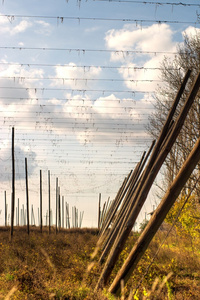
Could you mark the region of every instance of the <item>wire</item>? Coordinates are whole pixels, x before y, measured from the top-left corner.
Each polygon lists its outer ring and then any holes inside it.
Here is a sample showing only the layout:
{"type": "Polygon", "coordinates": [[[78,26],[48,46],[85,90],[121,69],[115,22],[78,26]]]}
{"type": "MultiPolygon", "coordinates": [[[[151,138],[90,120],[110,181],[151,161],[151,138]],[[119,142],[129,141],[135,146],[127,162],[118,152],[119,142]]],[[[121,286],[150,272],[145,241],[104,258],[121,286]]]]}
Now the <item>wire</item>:
{"type": "MultiPolygon", "coordinates": [[[[80,24],[80,21],[86,20],[87,21],[112,21],[129,22],[133,22],[137,24],[140,23],[154,23],[161,24],[165,23],[174,24],[190,24],[195,25],[199,23],[200,22],[187,21],[167,20],[154,20],[141,19],[121,18],[117,18],[89,17],[80,17],[60,16],[46,16],[42,15],[38,16],[24,15],[0,15],[0,17],[4,17],[8,18],[11,23],[16,18],[30,18],[49,19],[56,19],[58,23],[59,21],[63,24],[64,20],[77,20],[80,24]]],[[[198,7],[200,7],[200,5],[195,5],[198,7]]]]}
{"type": "Polygon", "coordinates": [[[187,7],[189,6],[200,7],[200,4],[191,3],[175,2],[161,2],[145,1],[128,0],[94,0],[92,1],[105,2],[115,2],[126,3],[141,4],[148,5],[146,4],[150,5],[161,6],[165,5],[176,6],[180,6],[187,7]]]}
{"type": "MultiPolygon", "coordinates": [[[[45,101],[52,100],[52,98],[46,98],[35,97],[37,98],[31,97],[32,98],[24,97],[0,97],[0,99],[6,100],[4,99],[16,100],[20,100],[43,101],[41,100],[45,101]]],[[[142,107],[143,108],[136,106],[138,105],[137,100],[133,99],[121,99],[111,98],[107,99],[106,97],[106,102],[110,102],[108,101],[120,103],[128,102],[132,102],[135,108],[136,107],[142,109],[146,109],[142,107]]],[[[99,99],[75,98],[69,98],[65,97],[67,98],[56,98],[56,100],[63,101],[65,101],[65,103],[72,100],[85,102],[89,101],[94,102],[98,100],[99,99]]],[[[48,104],[44,103],[46,104],[37,104],[41,107],[51,106],[55,106],[55,104],[48,104]]],[[[152,103],[152,100],[147,99],[143,100],[148,103],[152,103]]],[[[15,103],[15,105],[29,105],[27,104],[19,104],[15,103]]],[[[74,106],[71,102],[70,105],[70,106],[74,106]]],[[[5,105],[11,105],[9,104],[2,104],[5,105]]],[[[83,107],[87,107],[85,104],[83,107]]],[[[92,105],[90,106],[88,106],[89,107],[93,107],[92,105]]],[[[171,100],[167,101],[170,102],[171,102],[171,100]]],[[[31,103],[30,105],[32,105],[31,103]]],[[[58,105],[60,105],[59,103],[58,105]]],[[[103,107],[102,105],[101,107],[103,107]]]]}
{"type": "Polygon", "coordinates": [[[65,81],[86,81],[84,82],[91,81],[103,81],[122,82],[129,82],[133,83],[144,82],[163,82],[162,80],[150,79],[140,79],[142,80],[134,79],[125,80],[127,79],[121,79],[115,78],[117,79],[111,78],[74,78],[56,77],[35,77],[11,76],[1,76],[0,79],[10,79],[14,81],[19,80],[17,81],[35,80],[41,80],[39,81],[46,80],[62,80],[64,85],[65,81]]]}
{"type": "MultiPolygon", "coordinates": [[[[52,51],[61,51],[76,52],[85,54],[87,52],[103,52],[121,54],[127,54],[127,55],[132,53],[135,54],[150,54],[154,55],[161,54],[171,54],[173,55],[178,53],[179,52],[167,51],[151,51],[133,50],[123,50],[117,49],[119,50],[100,49],[82,49],[76,48],[78,49],[66,48],[62,48],[44,47],[25,47],[19,46],[21,47],[15,46],[0,46],[0,49],[11,50],[33,50],[52,51]]],[[[187,53],[181,52],[180,55],[183,55],[187,53]]]]}
{"type": "Polygon", "coordinates": [[[105,92],[114,93],[129,93],[133,94],[138,93],[144,94],[145,93],[152,93],[155,91],[145,91],[133,90],[135,91],[129,90],[116,90],[98,89],[76,89],[58,88],[52,88],[30,87],[25,88],[21,87],[8,87],[0,86],[0,89],[7,89],[12,90],[10,89],[17,90],[34,90],[35,92],[35,93],[40,90],[40,91],[44,91],[43,92],[48,90],[51,91],[68,91],[75,92],[73,91],[80,92],[96,92],[107,93],[105,92]]]}
{"type": "MultiPolygon", "coordinates": [[[[134,66],[109,66],[101,65],[97,66],[93,65],[85,65],[81,66],[79,65],[61,64],[53,64],[35,63],[14,63],[4,62],[0,62],[0,65],[10,65],[23,67],[24,66],[30,67],[31,66],[51,67],[56,67],[75,68],[81,68],[85,70],[94,68],[109,69],[121,69],[140,70],[162,70],[162,68],[158,67],[152,67],[134,66]]],[[[168,70],[181,70],[181,66],[180,68],[168,68],[168,70]]]]}

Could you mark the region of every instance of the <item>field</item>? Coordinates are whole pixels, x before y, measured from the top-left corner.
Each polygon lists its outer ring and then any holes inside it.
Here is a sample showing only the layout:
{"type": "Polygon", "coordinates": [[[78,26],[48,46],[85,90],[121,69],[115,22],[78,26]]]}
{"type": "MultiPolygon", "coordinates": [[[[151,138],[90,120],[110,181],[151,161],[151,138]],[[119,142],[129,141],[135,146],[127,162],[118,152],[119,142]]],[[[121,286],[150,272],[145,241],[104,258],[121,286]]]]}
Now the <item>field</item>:
{"type": "MultiPolygon", "coordinates": [[[[98,232],[94,229],[81,229],[60,231],[57,235],[53,232],[49,235],[46,228],[41,235],[37,228],[31,228],[30,236],[27,235],[26,228],[18,228],[14,230],[14,235],[11,243],[9,240],[9,228],[0,227],[0,299],[100,299],[118,299],[106,292],[106,288],[102,291],[95,292],[94,289],[101,271],[101,269],[96,263],[88,274],[88,266],[91,265],[91,255],[95,248],[96,243],[98,239],[98,232]]],[[[163,238],[163,232],[159,232],[154,239],[142,260],[138,265],[128,284],[124,290],[121,299],[164,299],[199,299],[200,291],[200,252],[197,245],[187,239],[181,238],[174,233],[172,233],[163,246],[151,267],[147,269],[163,238]],[[133,292],[138,285],[138,291],[133,297],[133,292]],[[141,278],[143,279],[139,286],[141,278]]],[[[135,234],[130,237],[118,261],[118,263],[110,279],[111,282],[118,269],[127,256],[138,234],[135,234]]]]}

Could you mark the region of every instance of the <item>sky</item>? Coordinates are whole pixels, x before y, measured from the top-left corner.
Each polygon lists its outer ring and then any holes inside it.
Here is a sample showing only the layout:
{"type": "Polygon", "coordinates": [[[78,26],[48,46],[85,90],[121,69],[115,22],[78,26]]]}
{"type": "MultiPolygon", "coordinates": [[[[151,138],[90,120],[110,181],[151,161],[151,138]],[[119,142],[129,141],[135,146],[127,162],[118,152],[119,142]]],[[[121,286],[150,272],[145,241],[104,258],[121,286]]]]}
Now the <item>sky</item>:
{"type": "MultiPolygon", "coordinates": [[[[5,191],[7,196],[8,214],[10,210],[10,203],[12,187],[12,162],[11,150],[12,126],[15,130],[15,170],[16,202],[19,197],[20,209],[26,202],[25,173],[25,157],[28,163],[28,179],[30,208],[33,204],[36,223],[38,222],[38,211],[40,195],[40,170],[42,171],[43,193],[43,221],[48,208],[48,171],[50,171],[51,197],[51,207],[55,217],[55,196],[56,178],[58,178],[61,194],[70,207],[70,215],[73,206],[84,213],[82,227],[97,227],[99,193],[101,193],[102,204],[109,199],[114,199],[124,179],[140,159],[143,152],[149,150],[152,140],[146,129],[149,117],[154,111],[155,94],[159,92],[158,87],[163,85],[159,68],[165,56],[173,58],[177,50],[177,46],[183,43],[184,34],[192,35],[199,27],[200,4],[196,0],[178,1],[86,0],[79,1],[73,0],[46,1],[5,0],[0,3],[0,167],[0,225],[4,225],[5,191]]],[[[151,196],[147,199],[137,223],[142,221],[145,213],[151,212],[153,207],[157,205],[159,200],[156,189],[152,189],[151,196]]]]}

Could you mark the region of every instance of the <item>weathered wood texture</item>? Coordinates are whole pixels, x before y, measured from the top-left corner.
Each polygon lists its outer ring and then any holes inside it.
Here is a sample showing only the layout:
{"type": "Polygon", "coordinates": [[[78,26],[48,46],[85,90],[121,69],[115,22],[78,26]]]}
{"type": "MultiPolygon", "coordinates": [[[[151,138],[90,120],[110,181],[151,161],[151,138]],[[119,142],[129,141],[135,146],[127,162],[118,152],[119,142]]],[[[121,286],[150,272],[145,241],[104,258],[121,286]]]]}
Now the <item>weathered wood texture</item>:
{"type": "Polygon", "coordinates": [[[165,218],[167,214],[176,200],[185,184],[190,176],[192,172],[198,163],[200,159],[200,140],[199,138],[193,149],[185,162],[168,190],[162,200],[158,207],[154,212],[149,222],[130,253],[124,264],[116,276],[112,284],[109,289],[109,292],[114,293],[119,293],[120,287],[120,281],[123,279],[126,283],[136,266],[142,256],[165,218]]]}
{"type": "Polygon", "coordinates": [[[138,186],[133,196],[135,203],[129,214],[128,220],[124,226],[123,231],[119,233],[113,246],[108,256],[106,263],[100,276],[99,280],[97,284],[96,289],[101,288],[107,281],[122,250],[126,240],[131,231],[133,226],[140,211],[145,201],[151,187],[164,161],[175,141],[182,127],[189,110],[194,100],[199,89],[200,81],[200,74],[198,74],[189,94],[182,109],[179,114],[167,139],[166,138],[179,98],[180,99],[181,95],[180,91],[183,91],[183,86],[185,83],[182,85],[174,101],[172,108],[169,112],[167,119],[156,144],[149,161],[138,186]],[[164,146],[163,143],[164,139],[165,141],[164,146]]]}

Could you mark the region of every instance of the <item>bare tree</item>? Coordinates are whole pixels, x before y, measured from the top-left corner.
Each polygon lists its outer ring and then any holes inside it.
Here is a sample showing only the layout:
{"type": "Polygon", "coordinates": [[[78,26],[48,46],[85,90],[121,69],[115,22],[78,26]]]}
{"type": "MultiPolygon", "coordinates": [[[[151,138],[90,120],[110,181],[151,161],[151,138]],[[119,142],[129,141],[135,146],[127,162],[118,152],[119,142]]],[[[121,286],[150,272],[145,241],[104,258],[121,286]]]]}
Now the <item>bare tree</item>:
{"type": "MultiPolygon", "coordinates": [[[[154,138],[157,137],[163,124],[171,105],[171,102],[175,95],[180,85],[185,74],[188,69],[193,70],[179,105],[178,110],[179,112],[185,100],[187,93],[191,86],[194,79],[200,70],[200,31],[197,29],[194,35],[184,35],[184,43],[178,47],[176,56],[172,59],[166,57],[161,64],[161,77],[164,84],[159,88],[159,92],[155,96],[155,112],[151,115],[149,124],[147,129],[154,138]]],[[[180,167],[186,159],[196,141],[200,135],[200,91],[199,91],[185,123],[177,140],[166,160],[166,166],[164,176],[167,188],[176,176],[180,167]]],[[[198,164],[186,187],[183,192],[186,194],[190,190],[195,181],[196,183],[195,195],[200,204],[200,183],[198,179],[200,175],[200,164],[198,164]]]]}

